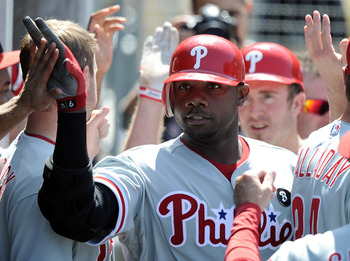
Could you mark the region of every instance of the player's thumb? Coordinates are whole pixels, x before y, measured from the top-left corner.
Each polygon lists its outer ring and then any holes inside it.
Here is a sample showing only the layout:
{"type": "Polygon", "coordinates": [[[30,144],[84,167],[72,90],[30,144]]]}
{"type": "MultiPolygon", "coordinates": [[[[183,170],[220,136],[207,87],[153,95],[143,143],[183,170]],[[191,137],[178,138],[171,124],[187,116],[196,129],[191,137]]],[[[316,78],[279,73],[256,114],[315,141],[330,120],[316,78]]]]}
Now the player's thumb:
{"type": "Polygon", "coordinates": [[[101,123],[102,125],[105,118],[108,114],[110,110],[109,107],[105,106],[104,106],[99,109],[93,111],[91,117],[89,121],[97,126],[99,126],[101,123]]]}
{"type": "Polygon", "coordinates": [[[272,171],[268,172],[267,172],[264,178],[263,183],[262,183],[264,187],[271,189],[272,192],[275,191],[274,183],[276,175],[276,172],[272,171]]]}

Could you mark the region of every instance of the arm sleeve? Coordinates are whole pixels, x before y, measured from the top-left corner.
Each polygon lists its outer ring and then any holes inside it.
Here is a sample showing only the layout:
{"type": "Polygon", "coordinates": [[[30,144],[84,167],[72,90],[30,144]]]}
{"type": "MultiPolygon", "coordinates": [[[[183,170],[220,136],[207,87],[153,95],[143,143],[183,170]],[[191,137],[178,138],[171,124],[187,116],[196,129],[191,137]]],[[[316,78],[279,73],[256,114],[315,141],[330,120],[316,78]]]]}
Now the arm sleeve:
{"type": "Polygon", "coordinates": [[[235,209],[235,216],[231,230],[231,234],[228,243],[225,255],[225,261],[252,261],[261,260],[259,254],[258,246],[259,242],[259,230],[261,212],[260,208],[256,205],[252,203],[245,203],[235,209]]]}
{"type": "Polygon", "coordinates": [[[44,181],[39,191],[38,198],[38,203],[43,216],[49,221],[51,226],[55,232],[61,235],[80,242],[85,242],[102,234],[108,234],[113,228],[117,219],[118,207],[117,201],[112,191],[107,187],[103,185],[95,185],[92,174],[92,169],[86,146],[86,113],[58,113],[58,123],[57,138],[54,153],[46,162],[43,175],[44,181]]]}

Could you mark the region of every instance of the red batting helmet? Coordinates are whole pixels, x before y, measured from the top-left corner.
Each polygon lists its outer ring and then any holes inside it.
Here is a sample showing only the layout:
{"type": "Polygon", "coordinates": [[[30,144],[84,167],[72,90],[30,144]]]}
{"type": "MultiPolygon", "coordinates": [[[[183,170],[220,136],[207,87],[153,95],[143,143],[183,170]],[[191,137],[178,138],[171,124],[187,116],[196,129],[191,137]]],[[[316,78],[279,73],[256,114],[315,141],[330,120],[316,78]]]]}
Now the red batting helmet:
{"type": "Polygon", "coordinates": [[[188,38],[179,44],[173,54],[170,65],[169,77],[164,82],[162,97],[165,108],[165,111],[168,117],[173,116],[170,100],[172,82],[185,80],[200,81],[206,81],[229,85],[235,86],[240,83],[244,83],[245,74],[244,69],[244,64],[242,55],[237,47],[233,43],[226,39],[215,35],[200,34],[188,38]]]}
{"type": "Polygon", "coordinates": [[[258,42],[241,49],[244,58],[246,73],[246,81],[249,85],[249,82],[260,81],[275,82],[289,85],[295,83],[299,84],[304,90],[302,69],[297,58],[290,50],[283,46],[275,43],[267,42],[258,42]]]}

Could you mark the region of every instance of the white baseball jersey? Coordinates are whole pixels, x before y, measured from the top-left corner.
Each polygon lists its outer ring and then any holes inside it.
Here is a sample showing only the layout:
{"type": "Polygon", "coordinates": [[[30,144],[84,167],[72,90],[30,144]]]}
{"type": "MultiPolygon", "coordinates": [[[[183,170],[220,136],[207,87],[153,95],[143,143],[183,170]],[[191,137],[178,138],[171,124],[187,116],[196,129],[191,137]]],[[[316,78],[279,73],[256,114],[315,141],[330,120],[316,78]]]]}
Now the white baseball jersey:
{"type": "Polygon", "coordinates": [[[299,155],[294,177],[292,192],[292,207],[295,220],[295,237],[299,238],[308,234],[322,233],[350,223],[350,164],[347,159],[338,154],[337,150],[339,141],[343,134],[350,130],[350,124],[337,120],[312,133],[303,147],[299,155]]]}
{"type": "Polygon", "coordinates": [[[112,260],[112,255],[111,251],[112,247],[111,242],[97,247],[92,247],[85,243],[79,243],[56,234],[51,228],[49,223],[42,215],[37,203],[37,199],[38,191],[43,181],[42,175],[45,161],[52,153],[54,148],[54,143],[48,139],[38,135],[26,134],[22,132],[7,149],[1,151],[0,164],[0,241],[1,243],[0,260],[9,260],[13,261],[32,260],[38,261],[43,260],[79,260],[83,261],[90,260],[112,260]]]}
{"type": "Polygon", "coordinates": [[[307,235],[294,241],[290,241],[283,244],[274,254],[268,261],[298,261],[302,260],[315,261],[348,261],[350,257],[350,246],[349,242],[350,228],[350,224],[331,231],[326,232],[322,234],[311,235],[307,235]]]}
{"type": "Polygon", "coordinates": [[[147,145],[131,149],[115,157],[107,157],[97,164],[94,169],[94,180],[106,185],[114,192],[119,205],[118,220],[112,233],[104,239],[90,240],[89,244],[96,244],[118,234],[126,260],[223,260],[233,220],[233,185],[237,177],[247,170],[254,168],[277,171],[277,175],[275,184],[278,189],[276,196],[267,207],[262,215],[260,246],[260,253],[263,259],[267,259],[285,241],[291,239],[293,233],[290,204],[290,193],[296,157],[292,152],[258,141],[246,138],[240,138],[243,145],[243,156],[233,173],[230,181],[210,162],[184,145],[179,137],[159,145],[147,145]]]}

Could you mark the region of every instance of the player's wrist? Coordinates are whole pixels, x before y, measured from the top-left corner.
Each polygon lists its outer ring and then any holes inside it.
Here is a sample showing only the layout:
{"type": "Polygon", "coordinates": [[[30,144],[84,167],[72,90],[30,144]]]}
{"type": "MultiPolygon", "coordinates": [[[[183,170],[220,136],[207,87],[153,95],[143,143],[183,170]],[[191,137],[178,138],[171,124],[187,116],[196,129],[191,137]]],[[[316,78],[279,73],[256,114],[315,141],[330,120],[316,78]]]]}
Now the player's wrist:
{"type": "Polygon", "coordinates": [[[255,203],[249,202],[245,202],[236,207],[234,211],[234,216],[236,216],[245,211],[249,209],[251,209],[251,210],[259,215],[262,213],[261,208],[255,203]]]}
{"type": "Polygon", "coordinates": [[[162,101],[162,91],[158,90],[154,88],[148,87],[140,86],[139,92],[139,96],[145,98],[156,101],[161,103],[162,101]]]}
{"type": "Polygon", "coordinates": [[[66,98],[58,99],[56,100],[57,104],[57,107],[58,111],[63,112],[73,112],[77,111],[86,110],[86,92],[83,93],[83,94],[76,96],[64,97],[66,98]]]}

